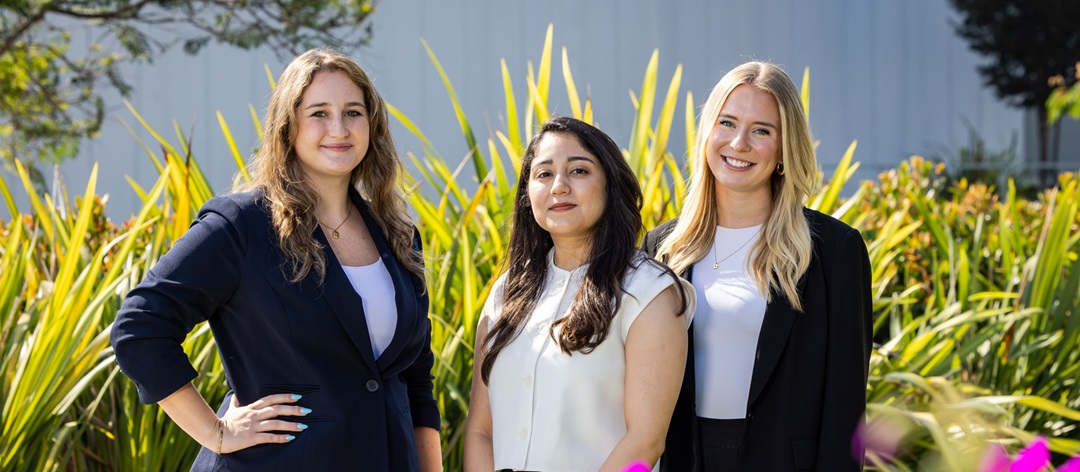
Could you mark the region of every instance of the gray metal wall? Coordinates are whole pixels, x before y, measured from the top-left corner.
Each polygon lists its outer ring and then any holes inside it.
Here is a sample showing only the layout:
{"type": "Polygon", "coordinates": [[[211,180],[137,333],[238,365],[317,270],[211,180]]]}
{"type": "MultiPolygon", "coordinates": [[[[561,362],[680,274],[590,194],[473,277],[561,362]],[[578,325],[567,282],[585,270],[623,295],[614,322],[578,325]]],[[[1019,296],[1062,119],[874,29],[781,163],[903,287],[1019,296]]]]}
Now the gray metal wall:
{"type": "MultiPolygon", "coordinates": [[[[425,38],[440,58],[481,140],[497,127],[504,108],[499,60],[505,58],[516,88],[519,105],[525,98],[526,63],[538,64],[547,24],[555,24],[552,99],[554,113],[570,114],[559,66],[559,51],[565,45],[578,90],[592,97],[597,123],[625,147],[634,114],[628,91],[639,89],[652,50],[660,49],[659,88],[663,93],[678,63],[683,65],[682,98],[690,90],[699,106],[722,73],[748,59],[766,59],[782,64],[797,81],[805,66],[811,70],[811,125],[819,144],[819,160],[827,176],[852,140],[860,141],[854,158],[863,164],[857,179],[871,178],[912,154],[949,156],[968,143],[967,120],[994,150],[1005,147],[1014,133],[1023,133],[1023,113],[999,103],[974,70],[980,61],[952,31],[949,21],[954,15],[944,0],[885,1],[839,0],[710,1],[706,0],[648,1],[589,0],[508,1],[382,0],[374,17],[375,40],[371,47],[351,52],[367,68],[384,97],[413,119],[447,160],[457,163],[467,152],[444,88],[418,39],[425,38]]],[[[268,51],[244,52],[213,46],[195,59],[175,51],[147,66],[132,67],[133,104],[151,123],[172,138],[173,118],[187,131],[194,122],[194,152],[218,192],[226,190],[235,168],[213,113],[222,111],[245,155],[256,141],[247,105],[263,110],[269,89],[262,64],[279,74],[284,64],[268,51]]],[[[78,159],[61,168],[73,192],[80,194],[93,161],[100,162],[104,172],[98,188],[111,194],[109,215],[126,218],[139,204],[123,178],[125,174],[148,187],[157,175],[144,153],[118,119],[134,123],[128,111],[117,105],[101,138],[85,145],[78,159]]],[[[670,149],[680,156],[684,150],[681,98],[670,149]]],[[[421,153],[417,142],[394,123],[400,150],[421,153]]]]}

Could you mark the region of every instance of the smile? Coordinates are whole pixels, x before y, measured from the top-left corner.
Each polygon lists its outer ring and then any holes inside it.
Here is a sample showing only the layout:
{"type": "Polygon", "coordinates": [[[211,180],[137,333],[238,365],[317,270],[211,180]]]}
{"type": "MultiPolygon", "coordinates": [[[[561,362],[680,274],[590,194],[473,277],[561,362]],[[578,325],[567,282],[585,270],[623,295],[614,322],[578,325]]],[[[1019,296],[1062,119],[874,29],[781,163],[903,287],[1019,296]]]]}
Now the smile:
{"type": "Polygon", "coordinates": [[[555,211],[563,211],[571,209],[576,207],[578,205],[567,203],[558,203],[551,206],[548,210],[555,211]]]}
{"type": "Polygon", "coordinates": [[[341,152],[346,151],[352,148],[352,145],[346,144],[336,144],[332,145],[326,145],[322,146],[322,147],[331,151],[341,152]]]}
{"type": "Polygon", "coordinates": [[[733,167],[740,168],[747,168],[755,164],[750,162],[741,160],[726,156],[723,156],[724,162],[733,167]]]}

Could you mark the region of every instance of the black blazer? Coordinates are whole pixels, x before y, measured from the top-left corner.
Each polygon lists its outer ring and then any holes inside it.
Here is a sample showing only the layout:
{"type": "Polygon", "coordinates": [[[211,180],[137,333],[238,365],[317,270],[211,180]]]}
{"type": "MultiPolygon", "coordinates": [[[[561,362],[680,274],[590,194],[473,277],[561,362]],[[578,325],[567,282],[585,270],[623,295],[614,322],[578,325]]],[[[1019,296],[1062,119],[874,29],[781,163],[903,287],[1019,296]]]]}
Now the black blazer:
{"type": "MultiPolygon", "coordinates": [[[[862,471],[861,450],[853,451],[853,436],[864,415],[872,325],[871,275],[866,246],[858,231],[831,217],[812,210],[803,210],[812,234],[813,257],[806,273],[797,286],[806,312],[796,313],[784,297],[775,293],[767,306],[759,339],[747,406],[747,428],[740,452],[739,471],[777,471],[814,470],[824,472],[862,471]]],[[[689,353],[683,385],[672,419],[660,470],[675,472],[702,471],[697,433],[693,333],[691,324],[689,353]]],[[[676,224],[674,219],[649,232],[642,244],[651,257],[676,224]]],[[[681,275],[692,282],[692,268],[681,275]]]]}
{"type": "Polygon", "coordinates": [[[314,273],[298,284],[289,283],[282,270],[283,256],[278,250],[267,204],[258,190],[213,198],[204,205],[194,223],[126,297],[111,331],[111,339],[121,370],[136,382],[141,402],[156,403],[197,377],[180,344],[197,323],[208,321],[214,335],[231,391],[217,413],[222,415],[234,394],[242,406],[274,392],[303,394],[298,404],[313,410],[307,417],[279,417],[309,425],[288,444],[264,444],[221,456],[202,448],[191,470],[265,471],[334,470],[418,471],[418,460],[413,431],[414,426],[440,427],[440,415],[432,394],[430,330],[427,295],[421,280],[401,266],[364,201],[353,191],[349,196],[362,215],[394,284],[398,319],[393,341],[375,361],[361,301],[319,229],[313,235],[324,245],[327,265],[324,285],[320,286],[314,273]]]}

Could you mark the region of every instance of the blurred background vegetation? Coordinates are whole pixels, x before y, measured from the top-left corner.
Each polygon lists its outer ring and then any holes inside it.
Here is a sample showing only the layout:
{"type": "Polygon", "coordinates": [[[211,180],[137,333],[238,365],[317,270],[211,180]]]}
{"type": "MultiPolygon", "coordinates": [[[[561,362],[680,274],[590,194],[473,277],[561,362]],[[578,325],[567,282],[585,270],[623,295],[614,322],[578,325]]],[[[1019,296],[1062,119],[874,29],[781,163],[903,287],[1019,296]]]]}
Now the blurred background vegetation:
{"type": "MultiPolygon", "coordinates": [[[[1080,313],[1078,179],[1074,173],[1058,174],[1052,186],[1025,196],[1007,176],[987,182],[947,174],[948,166],[915,156],[868,182],[848,182],[858,165],[853,141],[832,176],[825,176],[808,206],[833,215],[859,229],[867,242],[873,269],[875,343],[867,392],[870,419],[861,440],[868,446],[868,463],[876,470],[978,470],[978,459],[991,443],[1015,451],[1038,435],[1047,436],[1050,449],[1061,456],[1080,454],[1080,313]]],[[[186,470],[198,448],[156,406],[139,405],[133,385],[117,371],[108,342],[108,327],[123,296],[185,231],[201,204],[224,188],[211,189],[189,147],[191,137],[176,128],[169,137],[153,129],[131,108],[130,113],[156,140],[141,146],[161,176],[150,189],[130,182],[143,207],[134,217],[117,225],[106,218],[95,169],[83,188],[44,193],[36,190],[29,170],[16,160],[18,181],[0,183],[8,218],[0,222],[0,470],[186,470]],[[11,192],[26,189],[31,208],[17,209],[11,192]]],[[[566,50],[554,52],[550,27],[540,57],[522,77],[502,67],[505,121],[484,137],[476,134],[433,50],[424,44],[452,102],[463,139],[461,149],[435,149],[403,111],[390,107],[396,120],[423,143],[422,153],[405,155],[415,169],[404,180],[425,244],[433,326],[435,391],[443,416],[445,469],[461,470],[462,426],[468,403],[476,321],[504,253],[515,172],[537,123],[548,119],[551,81],[564,81],[573,116],[592,122],[592,104],[575,86],[566,50]],[[454,163],[444,156],[464,156],[454,163]]],[[[643,217],[647,229],[678,214],[685,189],[685,167],[667,149],[673,139],[693,143],[696,103],[692,94],[680,89],[682,70],[660,71],[655,51],[632,97],[637,114],[622,150],[645,190],[643,217]],[[685,121],[685,136],[670,135],[675,119],[685,121]]],[[[213,405],[220,401],[227,387],[209,330],[203,324],[188,337],[185,347],[200,374],[195,384],[213,405]]],[[[245,157],[232,144],[230,150],[242,179],[245,157]]],[[[808,107],[809,73],[803,76],[804,105],[808,107]]],[[[230,143],[234,142],[223,119],[220,128],[230,143]]]]}

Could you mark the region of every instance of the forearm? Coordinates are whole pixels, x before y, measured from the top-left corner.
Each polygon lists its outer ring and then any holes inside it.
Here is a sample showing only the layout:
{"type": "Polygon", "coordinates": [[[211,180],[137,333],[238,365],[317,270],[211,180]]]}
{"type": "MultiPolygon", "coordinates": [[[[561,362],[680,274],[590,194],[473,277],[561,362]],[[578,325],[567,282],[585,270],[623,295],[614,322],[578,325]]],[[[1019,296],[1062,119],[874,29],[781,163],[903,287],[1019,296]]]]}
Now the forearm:
{"type": "Polygon", "coordinates": [[[492,440],[491,436],[477,432],[471,432],[467,430],[465,434],[464,459],[465,472],[490,472],[494,470],[494,464],[492,440]]]}
{"type": "Polygon", "coordinates": [[[608,456],[601,468],[600,472],[621,472],[628,465],[636,461],[643,461],[651,468],[657,463],[664,449],[665,432],[655,432],[658,434],[634,434],[629,432],[620,441],[608,456]]]}
{"type": "Polygon", "coordinates": [[[414,428],[414,437],[418,453],[420,469],[423,472],[438,472],[442,471],[442,459],[441,446],[439,432],[433,428],[421,426],[414,428]]]}
{"type": "Polygon", "coordinates": [[[207,403],[195,387],[189,383],[157,403],[175,423],[186,433],[201,445],[212,451],[218,451],[220,439],[219,420],[215,412],[207,403]]]}

